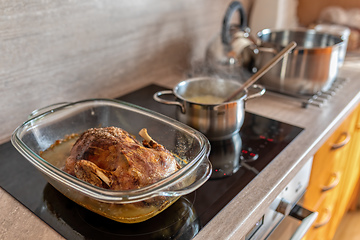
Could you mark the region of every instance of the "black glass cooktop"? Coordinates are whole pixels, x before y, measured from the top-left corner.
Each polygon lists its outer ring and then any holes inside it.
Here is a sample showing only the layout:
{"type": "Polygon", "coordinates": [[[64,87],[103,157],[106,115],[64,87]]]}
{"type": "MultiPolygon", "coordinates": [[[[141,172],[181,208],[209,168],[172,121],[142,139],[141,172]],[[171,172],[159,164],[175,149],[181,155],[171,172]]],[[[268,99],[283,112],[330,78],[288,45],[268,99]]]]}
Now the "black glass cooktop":
{"type": "MultiPolygon", "coordinates": [[[[142,223],[132,224],[119,223],[105,218],[83,208],[65,197],[50,185],[28,161],[17,152],[10,142],[0,145],[0,186],[60,234],[68,239],[191,239],[254,178],[301,132],[301,128],[246,112],[245,120],[240,133],[226,140],[211,142],[210,160],[213,166],[213,173],[210,179],[206,183],[193,193],[182,197],[170,207],[155,217],[142,223]]],[[[156,85],[150,85],[143,88],[119,98],[119,99],[145,107],[174,118],[176,107],[157,103],[151,97],[156,92],[165,89],[156,85]]]]}

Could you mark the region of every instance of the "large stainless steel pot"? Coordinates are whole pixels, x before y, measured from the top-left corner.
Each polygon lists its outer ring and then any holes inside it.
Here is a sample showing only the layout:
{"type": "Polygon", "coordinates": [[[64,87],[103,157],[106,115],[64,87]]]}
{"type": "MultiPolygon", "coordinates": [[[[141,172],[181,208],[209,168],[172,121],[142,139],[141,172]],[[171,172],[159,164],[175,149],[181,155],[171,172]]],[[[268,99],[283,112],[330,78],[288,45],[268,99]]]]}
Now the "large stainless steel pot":
{"type": "Polygon", "coordinates": [[[264,85],[266,88],[289,94],[298,94],[302,95],[315,94],[316,92],[328,90],[331,85],[337,76],[339,67],[339,55],[343,41],[340,37],[307,29],[283,30],[273,31],[269,29],[265,29],[258,33],[258,37],[261,41],[257,49],[258,53],[255,59],[255,67],[260,68],[266,64],[274,55],[274,53],[279,51],[292,41],[297,42],[297,47],[286,57],[277,64],[267,73],[263,77],[259,79],[259,83],[264,85]]]}
{"type": "Polygon", "coordinates": [[[257,70],[264,66],[272,58],[292,41],[296,42],[297,46],[292,52],[260,79],[259,83],[268,89],[294,95],[311,95],[320,91],[324,91],[328,90],[338,74],[338,69],[341,64],[341,50],[346,43],[338,36],[307,29],[280,30],[274,31],[269,29],[265,29],[258,33],[256,39],[250,34],[250,30],[247,26],[245,11],[240,2],[234,1],[229,6],[225,14],[222,27],[221,36],[217,36],[209,45],[206,52],[206,63],[209,68],[220,76],[225,76],[242,81],[257,70]],[[237,11],[240,17],[240,24],[233,24],[230,20],[237,11]]]}
{"type": "Polygon", "coordinates": [[[263,95],[265,93],[265,89],[259,85],[253,85],[252,87],[258,90],[256,93],[249,95],[247,90],[245,90],[235,97],[233,101],[222,103],[208,102],[210,103],[200,103],[192,99],[196,98],[209,96],[213,98],[225,99],[232,93],[242,85],[239,82],[231,80],[227,80],[208,77],[200,77],[198,78],[194,78],[180,82],[171,90],[167,90],[156,92],[154,95],[154,99],[161,103],[179,106],[176,112],[176,116],[178,120],[196,129],[205,134],[208,139],[213,140],[227,139],[233,134],[238,132],[243,124],[245,112],[244,107],[244,103],[249,99],[263,95]],[[175,95],[176,99],[174,101],[165,99],[160,96],[164,95],[175,95]]]}

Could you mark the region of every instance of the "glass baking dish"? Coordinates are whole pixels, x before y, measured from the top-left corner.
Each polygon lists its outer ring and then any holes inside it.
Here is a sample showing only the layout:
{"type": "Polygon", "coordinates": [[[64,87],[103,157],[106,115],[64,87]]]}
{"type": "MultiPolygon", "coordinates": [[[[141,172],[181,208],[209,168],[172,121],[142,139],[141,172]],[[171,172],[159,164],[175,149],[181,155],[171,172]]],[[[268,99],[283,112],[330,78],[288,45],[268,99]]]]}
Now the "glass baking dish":
{"type": "Polygon", "coordinates": [[[128,223],[142,222],[156,215],[168,207],[180,197],[194,191],[207,181],[211,174],[212,168],[209,160],[210,146],[209,142],[203,134],[175,120],[147,109],[126,102],[110,99],[90,99],[72,103],[68,103],[53,107],[49,107],[44,111],[33,111],[37,114],[30,115],[30,119],[25,122],[14,131],[11,141],[15,148],[44,175],[48,182],[64,195],[78,204],[101,215],[119,222],[128,223]],[[141,128],[147,128],[150,136],[156,141],[161,144],[180,159],[186,159],[180,163],[182,167],[171,175],[151,185],[133,190],[117,191],[96,187],[73,176],[61,170],[65,163],[66,157],[62,163],[51,159],[46,160],[40,157],[40,152],[46,150],[56,141],[74,133],[80,134],[89,128],[109,126],[120,127],[136,137],[141,142],[142,138],[137,135],[141,128]]]}

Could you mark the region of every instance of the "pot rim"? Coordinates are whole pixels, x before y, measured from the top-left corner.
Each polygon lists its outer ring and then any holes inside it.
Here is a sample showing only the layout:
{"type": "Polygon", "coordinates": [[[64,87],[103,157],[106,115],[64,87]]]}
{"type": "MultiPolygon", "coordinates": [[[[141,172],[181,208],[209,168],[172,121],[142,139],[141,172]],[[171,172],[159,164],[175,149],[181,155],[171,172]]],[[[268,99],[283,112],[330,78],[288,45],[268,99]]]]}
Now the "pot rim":
{"type": "Polygon", "coordinates": [[[243,101],[247,98],[248,94],[248,93],[247,89],[244,90],[238,95],[243,94],[240,98],[227,102],[221,103],[207,104],[199,103],[192,101],[189,100],[178,94],[178,91],[181,86],[186,84],[190,82],[201,81],[212,79],[217,81],[226,82],[230,82],[236,84],[239,88],[242,84],[232,79],[225,79],[207,76],[203,76],[201,77],[197,77],[184,80],[178,83],[173,89],[173,94],[178,98],[185,102],[202,106],[214,106],[225,105],[231,103],[237,103],[243,101]]]}
{"type": "MultiPolygon", "coordinates": [[[[262,40],[260,36],[273,33],[279,34],[278,33],[284,32],[291,33],[295,33],[297,32],[306,34],[308,33],[314,35],[328,35],[335,39],[336,44],[326,46],[308,47],[302,46],[298,44],[294,50],[294,51],[299,50],[310,50],[323,49],[330,48],[339,47],[344,44],[344,40],[342,38],[332,34],[316,31],[315,29],[299,28],[281,29],[277,29],[267,28],[257,32],[256,36],[258,37],[261,42],[269,43],[273,43],[271,42],[262,40]]],[[[287,45],[279,43],[274,43],[279,46],[284,47],[287,45]]]]}

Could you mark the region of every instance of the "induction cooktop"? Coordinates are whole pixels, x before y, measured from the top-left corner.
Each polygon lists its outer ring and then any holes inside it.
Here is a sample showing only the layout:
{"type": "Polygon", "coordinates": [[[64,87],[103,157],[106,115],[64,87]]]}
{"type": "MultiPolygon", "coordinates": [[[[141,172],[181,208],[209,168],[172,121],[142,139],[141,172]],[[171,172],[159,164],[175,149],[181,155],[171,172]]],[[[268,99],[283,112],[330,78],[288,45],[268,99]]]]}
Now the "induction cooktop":
{"type": "MultiPolygon", "coordinates": [[[[181,198],[170,207],[155,217],[142,223],[130,224],[119,223],[96,214],[80,206],[68,199],[51,186],[29,162],[17,152],[10,142],[0,145],[0,186],[61,235],[68,239],[191,239],[248,184],[304,129],[247,112],[240,132],[225,140],[211,142],[210,160],[213,166],[213,172],[211,178],[202,186],[194,192],[181,198]]],[[[165,88],[152,84],[118,98],[120,100],[130,102],[174,118],[176,107],[162,104],[151,99],[154,93],[165,88]]]]}

